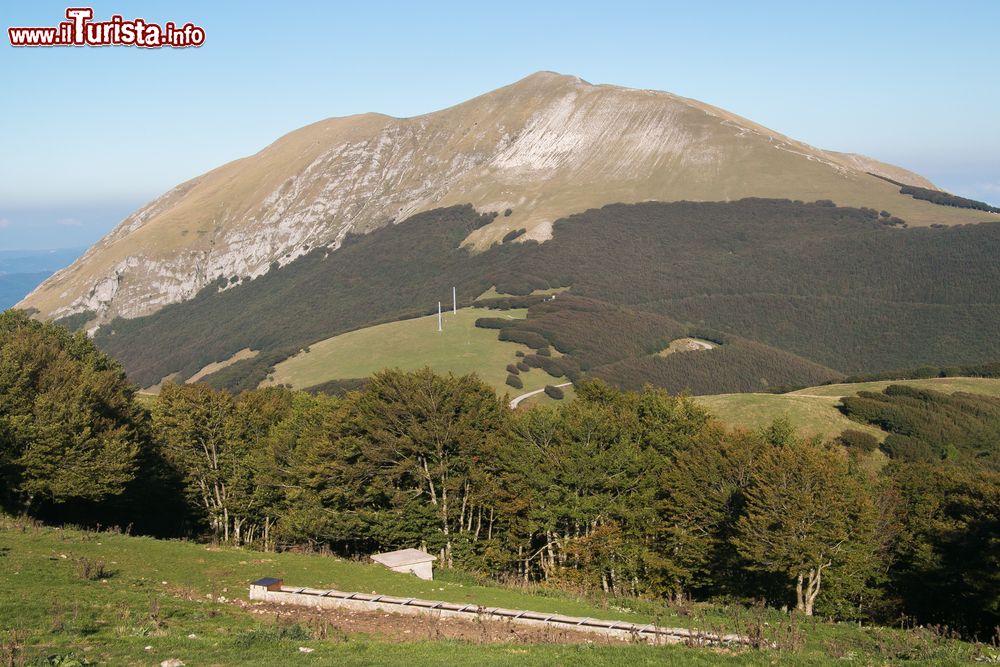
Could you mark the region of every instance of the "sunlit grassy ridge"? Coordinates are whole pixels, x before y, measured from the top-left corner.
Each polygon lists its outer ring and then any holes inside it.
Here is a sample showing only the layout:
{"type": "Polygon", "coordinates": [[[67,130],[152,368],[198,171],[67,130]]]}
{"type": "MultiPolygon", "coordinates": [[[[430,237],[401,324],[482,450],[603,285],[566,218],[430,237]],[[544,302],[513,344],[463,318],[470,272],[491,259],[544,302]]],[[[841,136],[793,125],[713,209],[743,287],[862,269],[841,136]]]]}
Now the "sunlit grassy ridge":
{"type": "Polygon", "coordinates": [[[777,418],[786,418],[805,434],[834,437],[846,429],[855,429],[870,432],[881,440],[887,434],[879,429],[850,420],[837,409],[841,397],[864,391],[880,391],[892,383],[931,389],[945,393],[968,392],[1000,397],[1000,379],[955,377],[912,380],[884,381],[848,384],[835,384],[812,387],[785,394],[762,394],[758,393],[699,396],[694,399],[728,424],[750,428],[765,426],[777,418]]]}

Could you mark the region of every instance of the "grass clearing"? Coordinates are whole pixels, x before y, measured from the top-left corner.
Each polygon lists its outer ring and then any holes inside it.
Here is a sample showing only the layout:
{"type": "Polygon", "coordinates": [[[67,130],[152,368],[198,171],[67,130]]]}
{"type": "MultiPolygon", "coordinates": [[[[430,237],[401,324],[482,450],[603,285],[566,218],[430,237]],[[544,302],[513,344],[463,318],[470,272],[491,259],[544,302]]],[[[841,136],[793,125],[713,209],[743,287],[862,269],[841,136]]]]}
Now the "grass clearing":
{"type": "Polygon", "coordinates": [[[825,385],[798,390],[787,394],[725,394],[693,397],[695,401],[707,408],[723,422],[747,428],[760,428],[781,417],[786,418],[806,435],[818,435],[828,438],[838,436],[844,429],[855,429],[871,433],[881,440],[887,436],[885,432],[872,426],[860,424],[849,419],[837,409],[841,397],[864,391],[880,391],[893,383],[925,388],[946,393],[967,392],[1000,397],[1000,379],[951,377],[913,380],[905,380],[825,385]]]}
{"type": "Polygon", "coordinates": [[[35,526],[28,522],[0,517],[0,660],[4,664],[39,664],[53,656],[73,655],[91,664],[146,665],[177,658],[189,665],[373,665],[450,665],[462,662],[479,665],[767,665],[772,664],[821,665],[838,656],[853,654],[861,665],[887,661],[886,647],[909,657],[908,664],[964,664],[986,649],[915,632],[826,623],[788,616],[777,611],[695,605],[680,613],[658,602],[635,600],[587,599],[547,589],[522,590],[483,584],[461,572],[439,571],[437,581],[427,582],[374,565],[318,555],[265,553],[193,543],[35,526]],[[749,624],[784,638],[781,651],[669,647],[487,643],[431,640],[432,635],[406,637],[341,631],[334,614],[277,609],[246,604],[249,582],[264,575],[282,577],[289,584],[483,604],[682,627],[700,627],[747,632],[749,624]]]}
{"type": "MultiPolygon", "coordinates": [[[[488,290],[475,298],[474,301],[499,298],[511,297],[516,295],[498,292],[495,286],[491,286],[488,290]]],[[[561,293],[567,291],[570,287],[556,287],[558,288],[538,289],[534,290],[527,296],[549,295],[561,293]]]]}
{"type": "Polygon", "coordinates": [[[792,392],[788,395],[800,395],[831,396],[838,397],[855,394],[864,391],[873,391],[878,392],[893,384],[905,385],[947,393],[965,392],[981,394],[991,396],[1000,396],[1000,379],[994,378],[960,377],[946,377],[940,378],[882,381],[845,384],[834,384],[808,388],[792,392]]]}
{"type": "Polygon", "coordinates": [[[697,351],[704,351],[713,349],[719,345],[711,341],[690,337],[686,337],[672,340],[666,348],[657,353],[657,356],[668,356],[675,353],[697,351]]]}
{"type": "Polygon", "coordinates": [[[514,352],[519,350],[527,353],[531,350],[522,344],[498,340],[496,329],[475,328],[475,321],[481,317],[493,316],[520,319],[526,316],[526,310],[486,311],[474,308],[464,308],[455,313],[449,311],[443,314],[443,331],[437,332],[437,315],[387,323],[354,331],[321,341],[276,366],[271,377],[265,384],[288,384],[297,389],[307,388],[330,380],[367,377],[384,368],[398,368],[407,371],[429,366],[436,372],[460,375],[475,373],[502,395],[506,393],[515,396],[553,383],[554,379],[539,368],[519,373],[525,388],[515,389],[506,385],[507,365],[519,361],[514,352]]]}

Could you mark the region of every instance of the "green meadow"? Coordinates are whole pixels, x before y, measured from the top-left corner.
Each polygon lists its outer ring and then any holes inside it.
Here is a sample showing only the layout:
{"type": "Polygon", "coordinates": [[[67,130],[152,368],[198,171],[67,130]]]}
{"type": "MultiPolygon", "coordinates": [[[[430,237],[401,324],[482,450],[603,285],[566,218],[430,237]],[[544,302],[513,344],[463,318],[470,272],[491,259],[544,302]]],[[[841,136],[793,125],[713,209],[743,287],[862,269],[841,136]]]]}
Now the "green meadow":
{"type": "Polygon", "coordinates": [[[528,354],[530,349],[524,345],[498,340],[496,329],[475,328],[475,322],[479,317],[496,316],[516,319],[525,318],[526,310],[488,311],[476,308],[464,308],[455,313],[448,311],[442,315],[443,324],[442,331],[438,331],[437,315],[397,321],[357,330],[321,341],[276,366],[268,384],[288,384],[295,388],[305,388],[335,379],[367,377],[384,368],[412,370],[428,366],[436,372],[460,375],[475,373],[501,394],[508,393],[511,397],[560,382],[538,368],[520,374],[525,388],[515,389],[505,384],[507,373],[506,366],[519,360],[515,353],[519,350],[528,354]]]}
{"type": "Polygon", "coordinates": [[[506,588],[457,571],[437,570],[435,582],[427,582],[374,565],[315,554],[267,553],[201,544],[40,526],[31,522],[0,517],[0,665],[149,665],[177,659],[188,665],[250,664],[264,665],[579,665],[823,665],[836,658],[859,664],[889,664],[905,655],[907,664],[938,665],[997,659],[987,647],[945,639],[927,631],[904,631],[800,619],[777,611],[695,605],[674,608],[660,602],[579,596],[549,588],[506,588]],[[263,610],[247,603],[248,583],[261,576],[278,576],[288,584],[465,602],[594,617],[741,632],[759,631],[776,646],[769,649],[634,645],[494,643],[385,635],[375,625],[370,632],[342,632],[335,617],[309,611],[307,617],[296,617],[293,609],[263,610]]]}

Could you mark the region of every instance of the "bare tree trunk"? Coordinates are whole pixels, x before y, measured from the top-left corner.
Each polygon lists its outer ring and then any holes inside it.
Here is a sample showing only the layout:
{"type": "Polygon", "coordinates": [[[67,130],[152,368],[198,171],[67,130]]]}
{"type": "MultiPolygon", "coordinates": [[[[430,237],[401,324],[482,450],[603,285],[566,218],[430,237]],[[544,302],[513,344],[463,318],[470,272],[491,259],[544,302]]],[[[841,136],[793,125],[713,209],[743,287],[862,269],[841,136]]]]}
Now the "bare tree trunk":
{"type": "Polygon", "coordinates": [[[812,616],[814,612],[814,605],[820,591],[822,579],[822,572],[824,568],[830,566],[829,562],[825,564],[821,564],[814,569],[810,570],[806,589],[804,610],[807,616],[812,616]]]}
{"type": "MultiPolygon", "coordinates": [[[[558,545],[558,542],[555,538],[554,532],[546,531],[546,551],[548,563],[548,568],[554,572],[557,568],[555,551],[553,549],[554,544],[558,545]]],[[[546,573],[546,577],[548,580],[548,573],[546,573]]]]}
{"type": "Polygon", "coordinates": [[[466,513],[468,497],[468,482],[466,482],[463,489],[462,500],[459,521],[459,533],[465,530],[466,513]]]}
{"type": "Polygon", "coordinates": [[[424,476],[428,484],[432,504],[436,506],[438,504],[435,486],[434,487],[433,479],[429,471],[429,468],[426,459],[421,458],[421,461],[424,472],[424,476]]]}

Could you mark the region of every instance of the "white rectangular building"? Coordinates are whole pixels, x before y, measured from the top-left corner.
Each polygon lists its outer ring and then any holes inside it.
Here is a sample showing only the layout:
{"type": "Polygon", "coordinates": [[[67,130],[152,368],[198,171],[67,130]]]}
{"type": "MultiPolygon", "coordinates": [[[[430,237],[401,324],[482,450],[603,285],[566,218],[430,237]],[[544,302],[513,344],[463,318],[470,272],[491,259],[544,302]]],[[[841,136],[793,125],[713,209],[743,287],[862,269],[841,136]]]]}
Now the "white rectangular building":
{"type": "Polygon", "coordinates": [[[385,566],[394,571],[404,573],[411,573],[424,580],[433,580],[433,561],[437,560],[436,557],[421,550],[413,548],[377,554],[370,556],[372,560],[385,566]]]}

